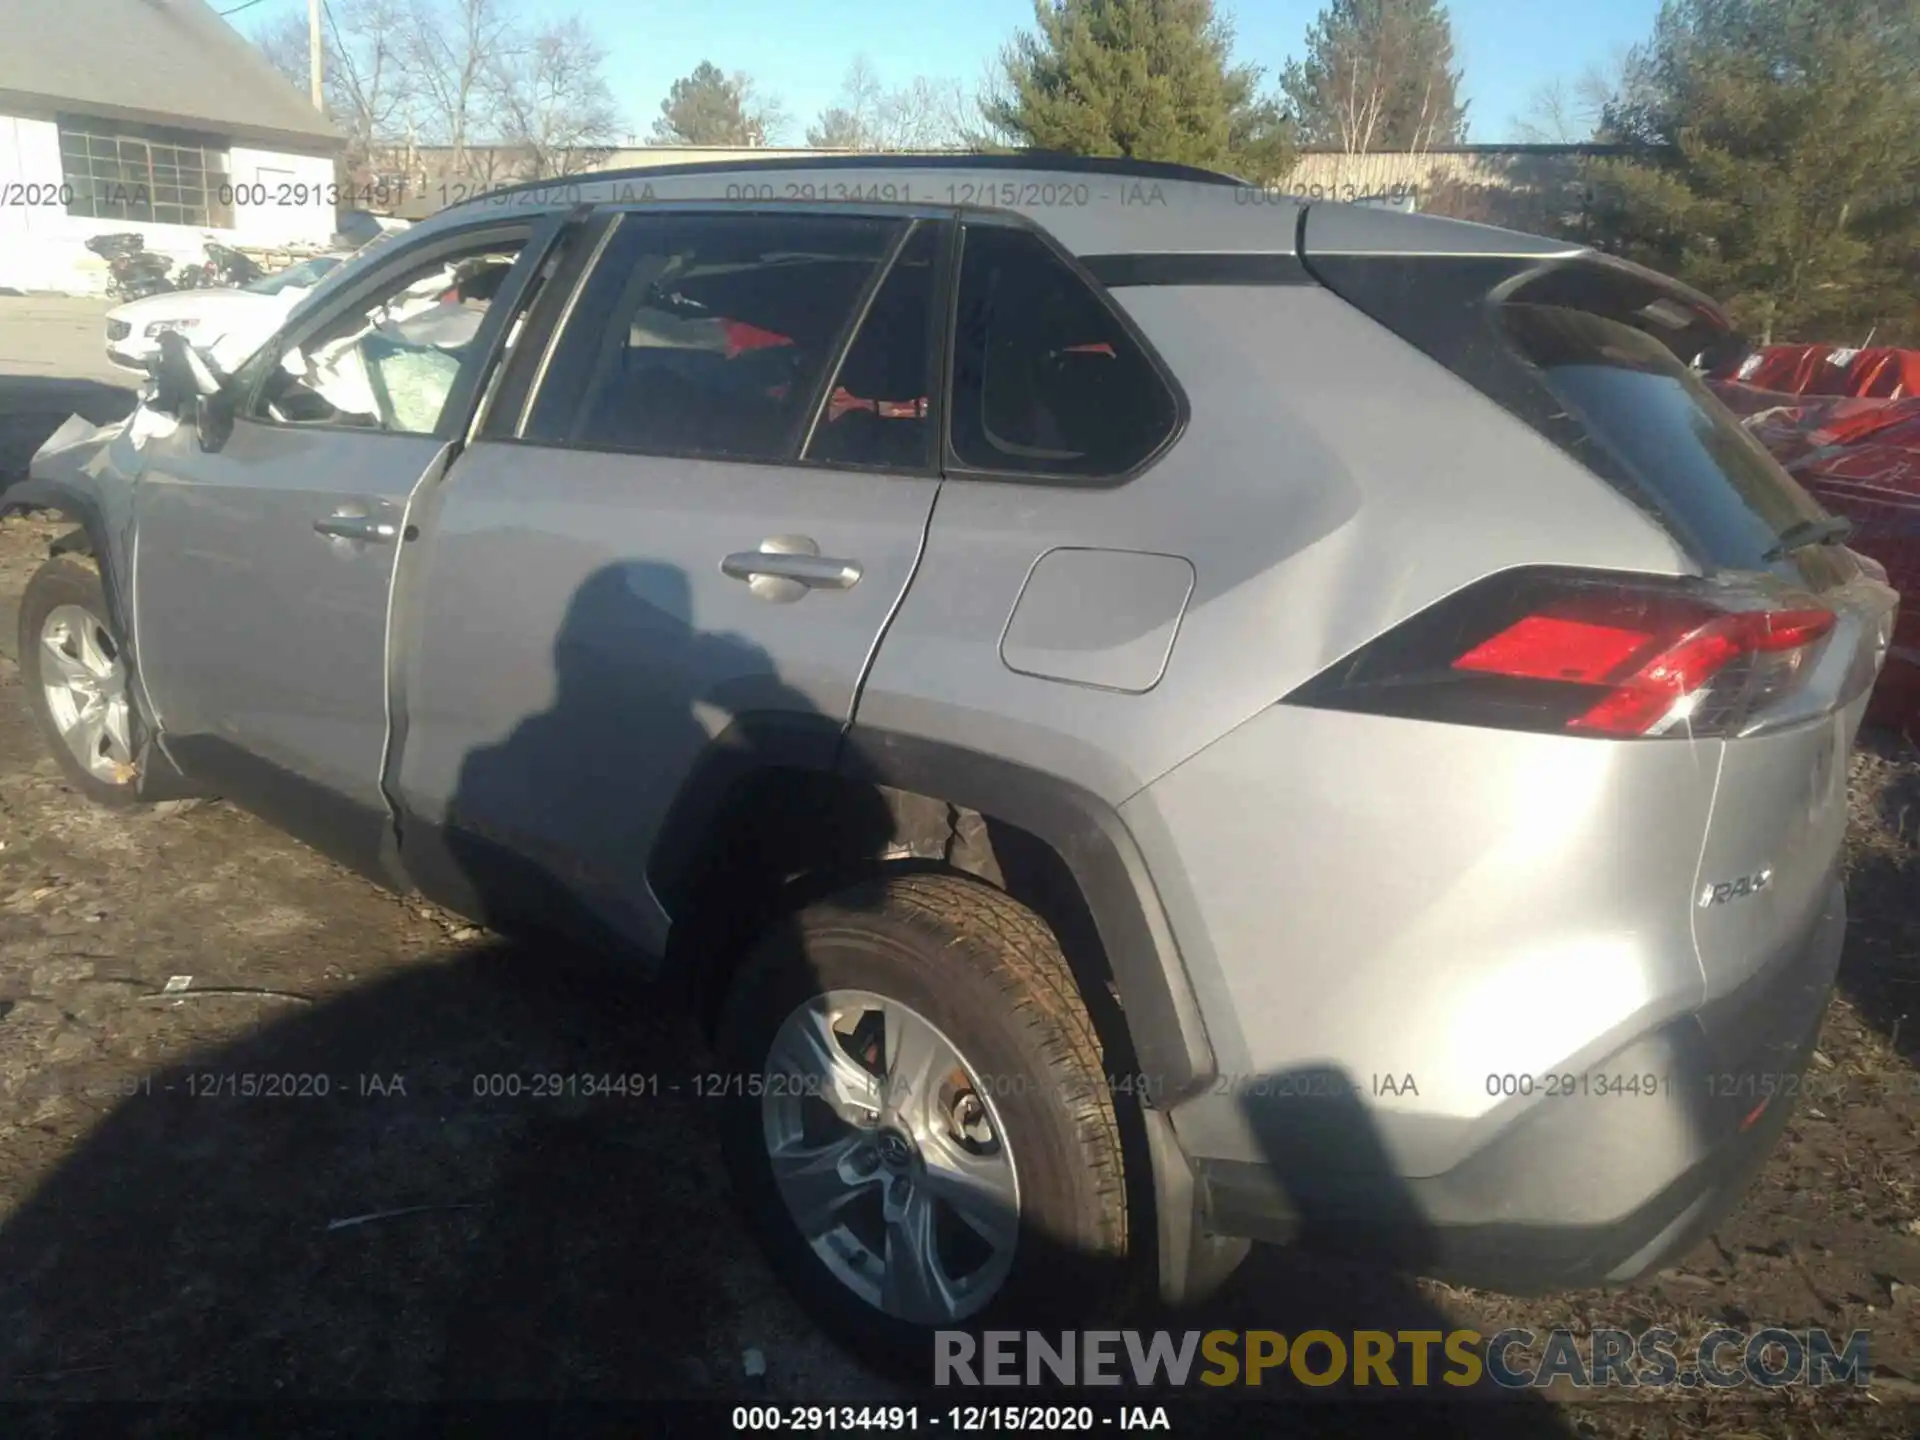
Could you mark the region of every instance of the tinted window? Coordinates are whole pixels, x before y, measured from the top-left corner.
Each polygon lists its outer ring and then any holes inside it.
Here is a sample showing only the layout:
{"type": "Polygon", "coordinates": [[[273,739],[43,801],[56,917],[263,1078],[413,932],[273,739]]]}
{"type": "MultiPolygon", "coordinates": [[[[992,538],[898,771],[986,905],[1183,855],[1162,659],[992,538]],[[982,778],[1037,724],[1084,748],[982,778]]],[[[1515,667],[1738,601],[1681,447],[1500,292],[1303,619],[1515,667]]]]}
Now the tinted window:
{"type": "Polygon", "coordinates": [[[963,465],[983,470],[1069,477],[1106,477],[1129,471],[1166,442],[1179,422],[1175,397],[1140,347],[1100,297],[1038,237],[1021,229],[970,226],[965,233],[956,321],[952,429],[952,446],[963,465]]]}
{"type": "Polygon", "coordinates": [[[850,216],[627,216],[581,295],[527,426],[526,439],[655,453],[772,459],[794,454],[825,373],[881,260],[899,231],[899,223],[850,216]]]}
{"type": "Polygon", "coordinates": [[[1641,331],[1591,313],[1551,306],[1513,304],[1502,310],[1510,336],[1523,355],[1539,368],[1549,390],[1577,418],[1585,431],[1683,526],[1709,556],[1727,563],[1749,564],[1777,542],[1788,526],[1824,513],[1668,348],[1641,331]]]}
{"type": "MultiPolygon", "coordinates": [[[[1821,514],[1811,498],[1752,441],[1688,370],[1687,361],[1725,351],[1731,338],[1710,305],[1651,273],[1591,256],[1572,261],[1504,256],[1310,256],[1314,274],[1335,293],[1443,365],[1578,461],[1657,521],[1704,567],[1763,568],[1783,526],[1821,514]]],[[[1819,587],[1839,552],[1800,551],[1775,568],[1819,587]]]]}
{"type": "Polygon", "coordinates": [[[493,297],[513,268],[521,242],[493,242],[409,267],[380,288],[377,297],[344,313],[277,356],[254,401],[253,415],[280,423],[347,425],[414,434],[432,434],[463,365],[476,362],[475,341],[493,297]]]}
{"type": "Polygon", "coordinates": [[[838,464],[892,468],[926,468],[933,465],[929,398],[933,389],[931,343],[939,233],[935,225],[919,223],[885,278],[833,380],[807,450],[807,458],[838,464]]]}

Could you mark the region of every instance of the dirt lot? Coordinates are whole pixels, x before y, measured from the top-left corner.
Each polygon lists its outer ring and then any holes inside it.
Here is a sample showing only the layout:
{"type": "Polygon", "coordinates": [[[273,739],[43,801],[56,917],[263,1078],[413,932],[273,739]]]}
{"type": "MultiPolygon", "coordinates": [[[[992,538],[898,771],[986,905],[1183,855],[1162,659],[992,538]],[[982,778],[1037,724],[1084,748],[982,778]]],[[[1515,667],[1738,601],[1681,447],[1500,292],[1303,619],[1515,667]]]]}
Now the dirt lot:
{"type": "MultiPolygon", "coordinates": [[[[774,1284],[733,1214],[702,1104],[689,1094],[568,1104],[474,1097],[476,1076],[546,1071],[658,1073],[664,1090],[700,1070],[700,1050],[648,993],[562,953],[503,942],[375,889],[219,803],[117,816],[79,803],[30,729],[16,668],[0,664],[0,1400],[722,1397],[870,1403],[902,1394],[823,1342],[774,1284]],[[304,1078],[304,1098],[245,1099],[225,1091],[244,1074],[304,1078]],[[765,1376],[748,1377],[747,1351],[765,1357],[765,1376]]],[[[1851,931],[1842,987],[1817,1059],[1818,1089],[1741,1210],[1680,1266],[1630,1289],[1523,1303],[1260,1253],[1188,1327],[1373,1329],[1666,1325],[1693,1336],[1719,1325],[1870,1330],[1876,1381],[1870,1396],[1750,1391],[1578,1406],[1515,1401],[1452,1411],[1446,1428],[1476,1435],[1910,1435],[1920,1388],[1920,1014],[1920,751],[1882,736],[1856,759],[1851,931]]],[[[1290,1408],[1278,1433],[1408,1433],[1406,1409],[1290,1408]]],[[[20,518],[0,525],[0,599],[13,600],[58,525],[20,518]]],[[[1246,1417],[1204,1404],[1179,1416],[1178,1433],[1245,1433],[1246,1417]]]]}

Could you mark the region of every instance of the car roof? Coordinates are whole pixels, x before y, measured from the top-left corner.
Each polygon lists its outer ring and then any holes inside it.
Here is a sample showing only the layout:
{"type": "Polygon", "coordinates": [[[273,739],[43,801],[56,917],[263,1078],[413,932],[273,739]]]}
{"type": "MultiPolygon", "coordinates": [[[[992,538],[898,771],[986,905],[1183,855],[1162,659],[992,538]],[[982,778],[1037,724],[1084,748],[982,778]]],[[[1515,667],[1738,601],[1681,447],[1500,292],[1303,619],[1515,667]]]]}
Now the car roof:
{"type": "Polygon", "coordinates": [[[1076,256],[1245,253],[1297,255],[1302,213],[1310,204],[1318,219],[1316,253],[1557,255],[1581,249],[1566,242],[1435,216],[1305,199],[1199,167],[1122,158],[1073,156],[1028,151],[998,154],[868,155],[736,159],[589,172],[484,190],[420,222],[413,235],[472,220],[489,211],[564,210],[580,204],[756,204],[782,209],[813,206],[898,205],[1009,213],[1033,220],[1076,256]]]}

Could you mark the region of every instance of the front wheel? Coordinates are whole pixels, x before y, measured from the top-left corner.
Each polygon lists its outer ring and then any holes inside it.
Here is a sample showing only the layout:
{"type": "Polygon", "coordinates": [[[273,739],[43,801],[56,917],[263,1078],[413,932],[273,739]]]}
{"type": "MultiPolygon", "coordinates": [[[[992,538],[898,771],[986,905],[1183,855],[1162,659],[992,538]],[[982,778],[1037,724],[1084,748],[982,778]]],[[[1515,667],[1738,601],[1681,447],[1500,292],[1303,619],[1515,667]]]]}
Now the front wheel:
{"type": "Polygon", "coordinates": [[[1112,1314],[1134,1279],[1119,1128],[1095,1030],[1055,939],[1038,917],[997,890],[960,876],[917,873],[853,888],[798,913],[766,936],[735,977],[721,1019],[719,1045],[725,1078],[724,1142],[735,1187],[776,1271],[829,1331],[861,1355],[928,1371],[936,1330],[1067,1326],[1112,1314]]]}
{"type": "Polygon", "coordinates": [[[136,717],[131,698],[123,644],[111,621],[98,571],[88,560],[58,555],[44,563],[27,584],[19,616],[19,656],[29,707],[67,779],[88,799],[113,808],[136,804],[136,717]]]}

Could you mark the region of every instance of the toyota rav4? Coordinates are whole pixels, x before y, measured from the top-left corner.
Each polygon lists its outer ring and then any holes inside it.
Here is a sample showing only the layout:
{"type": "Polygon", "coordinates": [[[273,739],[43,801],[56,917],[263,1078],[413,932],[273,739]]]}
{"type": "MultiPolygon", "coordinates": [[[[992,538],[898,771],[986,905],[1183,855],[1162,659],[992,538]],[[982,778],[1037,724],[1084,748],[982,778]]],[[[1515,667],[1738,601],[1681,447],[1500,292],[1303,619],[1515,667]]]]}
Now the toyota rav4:
{"type": "Polygon", "coordinates": [[[175,339],[135,417],[107,431],[62,427],[7,502],[66,511],[77,525],[27,591],[20,634],[29,701],[76,790],[105,805],[222,795],[363,872],[492,924],[574,935],[677,981],[723,1056],[725,1145],[737,1194],[777,1267],[824,1320],[868,1352],[919,1345],[929,1330],[1110,1306],[1144,1276],[1173,1299],[1204,1293],[1257,1241],[1330,1245],[1459,1282],[1522,1291],[1628,1279],[1685,1246],[1730,1205],[1777,1135],[1831,991],[1844,922],[1839,868],[1850,746],[1888,643],[1895,596],[1828,517],[1702,388],[1692,362],[1726,344],[1728,320],[1704,295],[1576,245],[1431,217],[1291,200],[1179,166],[1019,157],[776,161],[595,175],[457,205],[334,274],[236,374],[220,375],[175,339]],[[477,293],[440,290],[442,273],[495,277],[477,293]]]}

